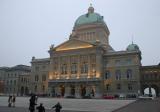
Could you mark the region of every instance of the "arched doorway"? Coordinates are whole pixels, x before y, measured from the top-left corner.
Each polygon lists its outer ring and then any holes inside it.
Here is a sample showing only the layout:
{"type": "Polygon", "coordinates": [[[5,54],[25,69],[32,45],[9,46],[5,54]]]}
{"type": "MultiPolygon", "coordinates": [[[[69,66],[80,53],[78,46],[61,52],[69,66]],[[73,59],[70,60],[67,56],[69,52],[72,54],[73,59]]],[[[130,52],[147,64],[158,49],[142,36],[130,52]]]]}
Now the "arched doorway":
{"type": "Polygon", "coordinates": [[[60,93],[62,97],[63,97],[65,93],[65,89],[64,85],[61,85],[60,88],[60,93]]]}
{"type": "Polygon", "coordinates": [[[147,95],[156,96],[156,92],[154,88],[150,88],[148,87],[144,89],[144,95],[147,95]]]}
{"type": "Polygon", "coordinates": [[[24,94],[24,87],[22,85],[21,90],[21,96],[25,95],[24,94]]]}
{"type": "Polygon", "coordinates": [[[75,96],[75,86],[73,85],[71,85],[71,92],[70,90],[71,96],[75,96]]]}
{"type": "Polygon", "coordinates": [[[142,94],[143,92],[143,95],[147,94],[146,95],[154,96],[158,96],[159,95],[158,86],[154,85],[143,85],[142,89],[143,88],[142,94]]]}
{"type": "Polygon", "coordinates": [[[82,85],[81,86],[81,95],[82,97],[86,96],[86,87],[82,85]]]}

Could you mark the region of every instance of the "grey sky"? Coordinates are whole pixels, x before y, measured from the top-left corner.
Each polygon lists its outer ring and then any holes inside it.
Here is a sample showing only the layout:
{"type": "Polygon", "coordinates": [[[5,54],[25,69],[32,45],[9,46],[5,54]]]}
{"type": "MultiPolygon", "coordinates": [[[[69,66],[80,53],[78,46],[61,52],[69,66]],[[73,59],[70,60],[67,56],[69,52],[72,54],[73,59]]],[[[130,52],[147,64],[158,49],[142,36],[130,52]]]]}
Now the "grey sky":
{"type": "Polygon", "coordinates": [[[110,36],[109,38],[111,46],[116,50],[125,50],[127,46],[131,43],[132,37],[133,34],[133,40],[140,48],[142,52],[142,65],[149,65],[158,64],[160,61],[160,0],[93,0],[42,0],[0,0],[0,66],[13,66],[19,64],[25,64],[30,65],[31,58],[34,56],[37,58],[44,58],[49,57],[48,50],[50,45],[53,44],[57,45],[68,39],[70,33],[71,33],[75,20],[81,15],[87,12],[90,3],[92,3],[95,11],[102,15],[110,31],[110,36]]]}

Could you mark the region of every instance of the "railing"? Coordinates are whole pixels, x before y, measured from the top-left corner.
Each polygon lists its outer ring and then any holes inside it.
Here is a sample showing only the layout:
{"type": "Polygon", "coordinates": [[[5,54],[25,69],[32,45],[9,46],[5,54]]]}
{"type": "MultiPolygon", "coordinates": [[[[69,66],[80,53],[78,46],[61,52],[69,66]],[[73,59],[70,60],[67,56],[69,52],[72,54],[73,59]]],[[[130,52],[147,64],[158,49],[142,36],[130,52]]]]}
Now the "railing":
{"type": "Polygon", "coordinates": [[[49,82],[86,82],[89,81],[87,82],[95,81],[93,82],[97,81],[101,81],[103,79],[97,78],[80,78],[78,79],[59,79],[49,80],[49,82]]]}

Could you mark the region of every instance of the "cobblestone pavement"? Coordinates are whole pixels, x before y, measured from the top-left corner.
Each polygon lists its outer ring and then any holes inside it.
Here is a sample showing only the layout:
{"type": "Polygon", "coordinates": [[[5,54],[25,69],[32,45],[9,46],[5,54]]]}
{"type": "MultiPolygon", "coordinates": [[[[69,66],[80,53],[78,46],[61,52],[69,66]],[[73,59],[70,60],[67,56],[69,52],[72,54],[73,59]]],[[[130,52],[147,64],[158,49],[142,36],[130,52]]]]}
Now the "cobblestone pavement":
{"type": "Polygon", "coordinates": [[[138,100],[133,103],[118,109],[112,112],[160,112],[160,98],[157,98],[153,100],[138,100]]]}
{"type": "MultiPolygon", "coordinates": [[[[66,110],[64,112],[80,112],[80,111],[83,111],[83,112],[88,111],[88,112],[110,112],[114,110],[129,104],[135,101],[135,100],[106,100],[106,99],[66,99],[66,98],[40,98],[38,99],[38,103],[36,104],[43,103],[43,104],[45,106],[46,109],[50,109],[53,105],[55,105],[57,102],[60,102],[62,105],[63,108],[62,110],[66,110]]],[[[11,109],[9,112],[24,112],[27,111],[28,112],[28,106],[29,106],[29,97],[18,97],[16,98],[16,107],[23,107],[23,108],[9,108],[9,109],[11,109]],[[21,110],[22,109],[22,110],[25,110],[25,111],[19,111],[19,109],[21,110]],[[15,110],[15,109],[18,109],[18,110],[15,110]],[[25,109],[27,109],[26,111],[25,109]]],[[[6,107],[8,105],[8,102],[7,101],[8,101],[8,97],[0,97],[0,106],[1,106],[1,108],[6,109],[7,110],[8,109],[8,107],[6,107]]],[[[48,112],[52,112],[53,110],[52,111],[50,110],[48,112]]],[[[3,111],[1,111],[1,109],[0,109],[0,112],[3,112],[3,111]]],[[[4,111],[4,112],[7,112],[7,111],[4,111]]]]}

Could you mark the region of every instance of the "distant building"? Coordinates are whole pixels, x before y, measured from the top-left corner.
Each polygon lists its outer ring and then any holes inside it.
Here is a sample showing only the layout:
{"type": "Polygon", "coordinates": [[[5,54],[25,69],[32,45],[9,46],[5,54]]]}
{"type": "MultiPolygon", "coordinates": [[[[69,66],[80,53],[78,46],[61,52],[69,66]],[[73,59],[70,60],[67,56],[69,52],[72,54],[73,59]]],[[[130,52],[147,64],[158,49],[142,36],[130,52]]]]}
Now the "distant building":
{"type": "Polygon", "coordinates": [[[24,74],[25,73],[29,73],[30,71],[30,66],[22,65],[17,65],[17,66],[5,68],[3,68],[4,72],[3,71],[4,75],[4,93],[7,94],[15,94],[19,95],[20,93],[19,82],[20,84],[19,79],[20,75],[24,74]]]}
{"type": "Polygon", "coordinates": [[[39,59],[35,59],[35,57],[33,57],[31,63],[31,70],[30,85],[31,85],[30,88],[30,92],[33,93],[41,95],[48,94],[48,76],[50,60],[49,58],[39,59]]]}
{"type": "Polygon", "coordinates": [[[8,67],[0,67],[0,94],[4,94],[5,86],[5,76],[6,72],[8,69],[8,67]]]}
{"type": "Polygon", "coordinates": [[[18,83],[19,92],[18,92],[20,96],[22,96],[29,95],[31,92],[30,87],[31,89],[31,72],[27,72],[29,73],[24,73],[19,75],[19,82],[18,80],[19,85],[18,83]]]}
{"type": "Polygon", "coordinates": [[[151,65],[149,66],[142,66],[140,69],[141,73],[140,75],[141,79],[140,77],[141,81],[140,79],[141,85],[141,91],[144,95],[144,90],[147,88],[149,88],[149,94],[153,94],[151,90],[152,87],[154,89],[157,96],[160,96],[160,65],[151,65]]]}

